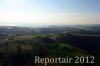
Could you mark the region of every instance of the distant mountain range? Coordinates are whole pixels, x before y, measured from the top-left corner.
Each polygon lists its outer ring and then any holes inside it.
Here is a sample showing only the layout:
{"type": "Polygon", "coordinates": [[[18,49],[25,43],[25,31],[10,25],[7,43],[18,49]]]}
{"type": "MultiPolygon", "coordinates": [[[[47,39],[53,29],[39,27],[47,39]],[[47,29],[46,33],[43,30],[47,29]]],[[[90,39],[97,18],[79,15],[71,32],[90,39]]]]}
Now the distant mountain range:
{"type": "Polygon", "coordinates": [[[96,36],[96,34],[100,35],[100,25],[69,25],[65,26],[53,26],[43,27],[39,28],[41,27],[36,28],[30,27],[26,27],[12,26],[0,26],[0,34],[16,34],[14,35],[18,34],[20,35],[24,34],[22,35],[27,34],[48,34],[51,33],[49,34],[53,33],[57,34],[58,33],[62,33],[66,32],[69,33],[67,32],[73,33],[77,32],[85,34],[85,33],[88,34],[88,33],[91,34],[95,34],[96,36]]]}

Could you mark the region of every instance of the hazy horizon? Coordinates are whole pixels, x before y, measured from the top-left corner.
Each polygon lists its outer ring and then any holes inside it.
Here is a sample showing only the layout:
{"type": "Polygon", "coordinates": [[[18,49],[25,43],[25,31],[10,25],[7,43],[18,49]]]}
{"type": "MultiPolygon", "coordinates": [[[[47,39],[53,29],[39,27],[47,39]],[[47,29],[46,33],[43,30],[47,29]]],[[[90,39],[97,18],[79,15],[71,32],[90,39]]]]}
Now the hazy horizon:
{"type": "Polygon", "coordinates": [[[80,24],[84,25],[89,24],[100,24],[100,10],[99,5],[100,7],[100,1],[98,0],[0,0],[0,25],[6,25],[19,26],[17,25],[23,26],[27,26],[32,25],[36,26],[51,25],[75,25],[80,24]]]}
{"type": "Polygon", "coordinates": [[[14,24],[1,24],[0,26],[3,27],[3,26],[8,27],[6,26],[11,27],[9,26],[14,27],[28,27],[32,28],[30,27],[36,28],[49,27],[74,27],[87,26],[97,26],[98,25],[99,27],[100,24],[72,24],[60,25],[39,25],[29,24],[25,24],[21,25],[20,23],[20,25],[16,24],[18,25],[14,24]]]}

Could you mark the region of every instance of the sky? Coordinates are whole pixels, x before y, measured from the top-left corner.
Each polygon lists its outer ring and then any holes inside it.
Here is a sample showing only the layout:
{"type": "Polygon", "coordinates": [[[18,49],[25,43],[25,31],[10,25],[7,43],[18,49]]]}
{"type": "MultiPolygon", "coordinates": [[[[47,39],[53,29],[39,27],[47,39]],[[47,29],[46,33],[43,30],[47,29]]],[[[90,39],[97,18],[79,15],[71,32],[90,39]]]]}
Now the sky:
{"type": "Polygon", "coordinates": [[[0,25],[38,25],[36,26],[43,25],[67,25],[72,24],[70,25],[75,24],[100,24],[100,0],[0,0],[0,25]]]}

